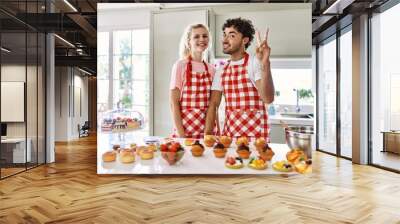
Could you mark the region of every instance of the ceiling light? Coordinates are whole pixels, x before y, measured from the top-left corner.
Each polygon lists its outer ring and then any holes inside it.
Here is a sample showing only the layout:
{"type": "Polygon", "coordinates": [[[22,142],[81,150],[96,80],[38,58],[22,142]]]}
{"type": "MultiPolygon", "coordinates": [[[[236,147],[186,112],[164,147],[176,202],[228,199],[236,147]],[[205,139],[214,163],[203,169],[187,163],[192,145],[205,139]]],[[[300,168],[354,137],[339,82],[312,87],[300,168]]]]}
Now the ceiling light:
{"type": "Polygon", "coordinates": [[[78,10],[69,2],[67,1],[69,0],[64,0],[64,1],[73,11],[78,12],[78,10]]]}
{"type": "Polygon", "coordinates": [[[84,73],[89,75],[89,76],[93,75],[87,71],[82,69],[78,67],[78,71],[79,70],[84,73]]]}
{"type": "Polygon", "coordinates": [[[75,48],[75,45],[74,45],[70,42],[60,36],[56,34],[53,35],[68,45],[74,48],[75,48]]]}
{"type": "Polygon", "coordinates": [[[6,48],[2,47],[0,48],[2,52],[3,51],[7,53],[10,53],[12,51],[6,48]]]}

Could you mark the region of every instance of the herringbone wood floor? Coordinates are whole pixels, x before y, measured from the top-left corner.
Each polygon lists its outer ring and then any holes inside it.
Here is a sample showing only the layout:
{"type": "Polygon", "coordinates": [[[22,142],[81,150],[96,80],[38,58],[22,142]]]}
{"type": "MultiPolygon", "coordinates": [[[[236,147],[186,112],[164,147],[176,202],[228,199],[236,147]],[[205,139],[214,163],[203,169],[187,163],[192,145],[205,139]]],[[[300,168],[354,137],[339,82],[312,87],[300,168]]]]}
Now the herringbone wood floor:
{"type": "Polygon", "coordinates": [[[96,175],[96,141],[95,136],[66,144],[57,144],[56,163],[40,167],[7,179],[0,181],[0,223],[180,223],[315,223],[400,223],[400,175],[368,166],[353,165],[350,161],[340,159],[321,153],[316,153],[314,157],[313,174],[306,176],[283,177],[279,176],[103,176],[96,175]]]}

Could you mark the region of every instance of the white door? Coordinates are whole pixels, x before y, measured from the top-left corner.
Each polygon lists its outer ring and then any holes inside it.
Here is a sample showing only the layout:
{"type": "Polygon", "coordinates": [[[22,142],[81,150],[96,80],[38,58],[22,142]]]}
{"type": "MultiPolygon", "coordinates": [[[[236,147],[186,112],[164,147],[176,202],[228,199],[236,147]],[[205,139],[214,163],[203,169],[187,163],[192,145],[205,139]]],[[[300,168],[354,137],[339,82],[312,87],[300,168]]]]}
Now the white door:
{"type": "Polygon", "coordinates": [[[168,136],[172,133],[173,125],[169,102],[169,86],[172,67],[175,62],[179,57],[179,45],[181,36],[184,30],[188,25],[196,23],[208,24],[208,10],[186,10],[184,11],[170,11],[156,12],[152,14],[152,41],[151,45],[153,65],[152,67],[153,75],[153,84],[152,88],[153,92],[153,125],[153,134],[159,136],[168,136]]]}

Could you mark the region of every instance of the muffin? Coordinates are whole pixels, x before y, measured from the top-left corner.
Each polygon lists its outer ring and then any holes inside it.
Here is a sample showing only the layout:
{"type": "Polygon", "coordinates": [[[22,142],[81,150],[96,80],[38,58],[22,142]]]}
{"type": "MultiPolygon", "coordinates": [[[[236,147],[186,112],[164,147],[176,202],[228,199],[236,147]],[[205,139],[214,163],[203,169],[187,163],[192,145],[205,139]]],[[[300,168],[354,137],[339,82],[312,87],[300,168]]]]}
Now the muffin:
{"type": "Polygon", "coordinates": [[[238,146],[237,152],[240,158],[244,159],[248,159],[251,153],[249,147],[247,145],[243,144],[242,144],[238,146]]]}
{"type": "Polygon", "coordinates": [[[216,140],[215,141],[215,136],[211,135],[205,135],[204,138],[204,144],[208,147],[212,147],[214,144],[216,140]]]}
{"type": "Polygon", "coordinates": [[[192,143],[191,151],[193,156],[195,157],[199,157],[203,155],[204,150],[204,146],[197,140],[196,141],[193,145],[192,143]]]}
{"type": "Polygon", "coordinates": [[[222,143],[223,144],[225,148],[229,148],[231,144],[232,140],[229,136],[221,136],[219,140],[221,144],[222,143]]]}
{"type": "Polygon", "coordinates": [[[244,145],[248,146],[249,142],[248,138],[244,136],[243,137],[239,137],[236,142],[236,144],[237,146],[244,145]]]}
{"type": "Polygon", "coordinates": [[[217,143],[214,148],[213,152],[214,152],[215,157],[220,158],[224,158],[227,151],[222,143],[217,143]]]}
{"type": "Polygon", "coordinates": [[[311,173],[312,171],[312,162],[309,158],[307,161],[303,160],[299,162],[294,165],[296,173],[297,172],[303,174],[307,173],[311,173]]]}
{"type": "Polygon", "coordinates": [[[263,147],[258,149],[259,155],[259,157],[265,161],[270,161],[275,154],[271,148],[270,148],[268,144],[264,144],[264,146],[263,147]]]}
{"type": "Polygon", "coordinates": [[[254,145],[256,148],[258,150],[264,147],[266,143],[266,142],[265,138],[261,137],[259,139],[258,137],[254,143],[254,145]]]}
{"type": "Polygon", "coordinates": [[[187,146],[191,146],[195,140],[191,138],[186,138],[184,141],[184,145],[187,146]]]}

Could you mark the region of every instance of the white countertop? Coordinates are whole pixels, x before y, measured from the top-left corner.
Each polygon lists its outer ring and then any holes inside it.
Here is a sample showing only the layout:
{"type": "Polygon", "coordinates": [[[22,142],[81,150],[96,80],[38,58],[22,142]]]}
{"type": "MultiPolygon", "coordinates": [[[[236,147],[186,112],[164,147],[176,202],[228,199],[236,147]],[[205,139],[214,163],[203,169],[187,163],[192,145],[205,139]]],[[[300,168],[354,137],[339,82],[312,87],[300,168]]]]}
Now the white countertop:
{"type": "MultiPolygon", "coordinates": [[[[99,133],[98,139],[97,164],[97,173],[100,174],[265,174],[295,174],[295,172],[285,173],[287,172],[279,172],[272,169],[272,163],[281,160],[285,160],[286,152],[290,149],[284,144],[269,144],[275,153],[275,155],[270,163],[268,163],[268,168],[264,170],[255,170],[248,167],[247,166],[249,159],[245,159],[244,162],[245,167],[240,169],[230,169],[225,166],[225,158],[217,158],[214,156],[212,148],[207,147],[202,157],[193,157],[190,151],[190,147],[185,147],[185,154],[180,162],[174,165],[170,166],[161,156],[159,151],[156,152],[153,159],[149,160],[141,160],[139,156],[136,156],[136,160],[134,163],[124,164],[120,162],[118,157],[116,162],[102,162],[102,155],[103,153],[112,149],[112,144],[109,144],[117,137],[99,133]]],[[[125,136],[125,142],[129,144],[132,143],[137,143],[141,144],[143,140],[134,140],[135,136],[131,135],[132,136],[125,136]]],[[[236,147],[234,143],[232,143],[231,148],[229,148],[226,156],[236,156],[236,147]]],[[[258,154],[255,150],[253,145],[251,142],[250,147],[252,152],[251,156],[258,156],[258,154]]],[[[182,142],[182,139],[177,139],[181,142],[182,142]]]]}
{"type": "Polygon", "coordinates": [[[279,114],[275,114],[277,115],[269,115],[268,118],[270,124],[281,124],[281,121],[289,125],[307,125],[311,126],[314,125],[314,119],[312,118],[298,118],[282,116],[279,114]]]}

